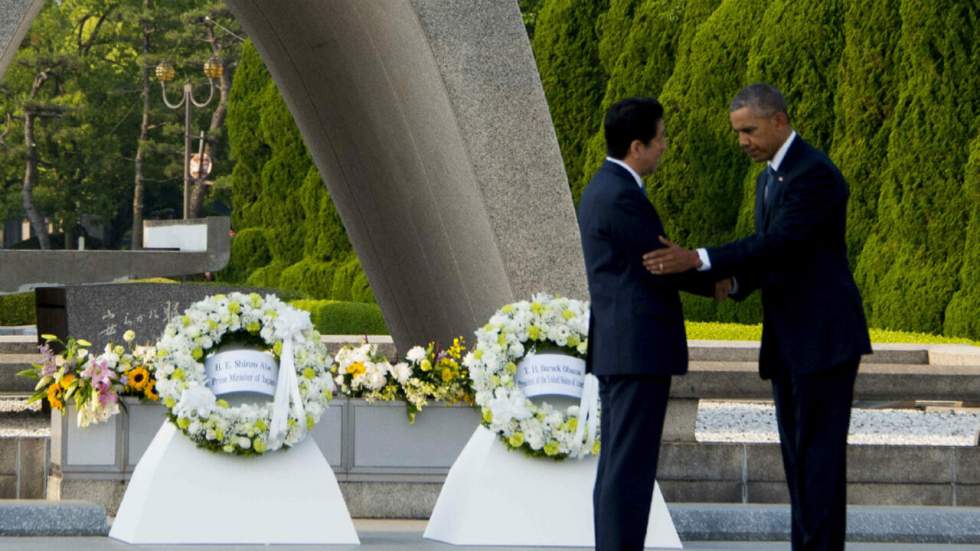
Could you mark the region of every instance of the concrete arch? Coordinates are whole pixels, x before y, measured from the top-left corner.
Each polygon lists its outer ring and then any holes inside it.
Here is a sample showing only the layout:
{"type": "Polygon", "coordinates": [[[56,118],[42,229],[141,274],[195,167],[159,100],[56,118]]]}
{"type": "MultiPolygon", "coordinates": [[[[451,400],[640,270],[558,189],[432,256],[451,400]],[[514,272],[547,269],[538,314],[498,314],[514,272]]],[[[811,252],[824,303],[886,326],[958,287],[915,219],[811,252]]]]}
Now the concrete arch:
{"type": "MultiPolygon", "coordinates": [[[[332,196],[399,348],[473,332],[499,305],[543,291],[584,298],[587,290],[573,206],[544,94],[515,0],[319,0],[280,2],[256,0],[231,0],[227,2],[257,47],[277,83],[332,196]]],[[[37,2],[29,0],[0,0],[27,14],[37,2]]]]}

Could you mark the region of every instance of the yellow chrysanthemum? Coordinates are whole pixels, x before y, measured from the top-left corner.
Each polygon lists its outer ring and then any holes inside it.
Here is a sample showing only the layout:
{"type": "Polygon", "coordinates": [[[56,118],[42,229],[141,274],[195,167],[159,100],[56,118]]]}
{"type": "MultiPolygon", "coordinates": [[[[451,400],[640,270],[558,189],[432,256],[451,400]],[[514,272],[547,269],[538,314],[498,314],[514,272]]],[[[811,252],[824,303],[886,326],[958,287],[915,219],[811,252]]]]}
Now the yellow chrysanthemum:
{"type": "MultiPolygon", "coordinates": [[[[72,373],[67,373],[63,375],[59,383],[62,390],[67,390],[70,385],[75,381],[76,377],[72,373]]],[[[49,395],[50,393],[50,386],[49,388],[49,395]]]]}
{"type": "Polygon", "coordinates": [[[350,375],[355,378],[363,375],[366,371],[365,365],[361,362],[354,362],[348,366],[347,370],[350,375]]]}

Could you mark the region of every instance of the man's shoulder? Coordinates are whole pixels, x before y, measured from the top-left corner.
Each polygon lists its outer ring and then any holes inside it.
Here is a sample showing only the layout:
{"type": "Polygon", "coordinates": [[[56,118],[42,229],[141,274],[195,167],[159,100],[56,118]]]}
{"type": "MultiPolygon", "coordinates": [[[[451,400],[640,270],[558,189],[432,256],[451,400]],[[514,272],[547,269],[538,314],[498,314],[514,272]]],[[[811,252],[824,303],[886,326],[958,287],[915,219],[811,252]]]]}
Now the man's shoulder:
{"type": "Polygon", "coordinates": [[[628,188],[622,185],[627,182],[632,184],[632,177],[621,168],[612,163],[606,161],[594,174],[583,192],[582,199],[598,197],[612,197],[628,188]]]}
{"type": "Polygon", "coordinates": [[[839,169],[826,153],[800,138],[796,138],[800,146],[795,163],[797,171],[802,175],[825,175],[829,173],[834,179],[843,179],[839,169]]]}

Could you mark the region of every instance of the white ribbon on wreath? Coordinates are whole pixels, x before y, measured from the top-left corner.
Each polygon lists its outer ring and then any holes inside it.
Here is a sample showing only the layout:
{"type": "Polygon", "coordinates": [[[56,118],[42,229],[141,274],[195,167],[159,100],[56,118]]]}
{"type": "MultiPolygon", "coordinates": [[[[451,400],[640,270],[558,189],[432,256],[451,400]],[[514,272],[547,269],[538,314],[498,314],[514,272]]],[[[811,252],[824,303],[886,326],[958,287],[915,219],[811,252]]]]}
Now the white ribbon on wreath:
{"type": "Polygon", "coordinates": [[[576,429],[574,440],[581,443],[585,437],[584,443],[576,457],[581,458],[591,450],[594,444],[599,414],[599,390],[598,379],[588,372],[585,376],[576,429]]]}
{"type": "Polygon", "coordinates": [[[294,349],[294,339],[301,336],[303,330],[310,326],[309,313],[304,311],[290,310],[281,314],[275,321],[276,333],[282,337],[282,342],[276,390],[273,401],[273,406],[270,427],[270,437],[275,440],[284,437],[288,430],[288,422],[290,409],[296,418],[301,420],[305,418],[305,412],[299,389],[295,366],[294,349]]]}

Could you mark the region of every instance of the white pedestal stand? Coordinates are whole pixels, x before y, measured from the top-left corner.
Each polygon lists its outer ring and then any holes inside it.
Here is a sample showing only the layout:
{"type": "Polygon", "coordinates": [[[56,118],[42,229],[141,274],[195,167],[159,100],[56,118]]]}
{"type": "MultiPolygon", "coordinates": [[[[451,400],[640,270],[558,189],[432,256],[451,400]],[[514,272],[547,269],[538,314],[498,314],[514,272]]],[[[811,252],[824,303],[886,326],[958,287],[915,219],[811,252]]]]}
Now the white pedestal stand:
{"type": "MultiPolygon", "coordinates": [[[[425,538],[457,545],[594,547],[592,492],[596,474],[597,458],[557,462],[547,459],[530,458],[519,452],[509,451],[496,435],[480,425],[450,470],[424,534],[425,538]]],[[[658,486],[654,493],[645,544],[647,548],[681,549],[682,546],[658,486]]]]}
{"type": "Polygon", "coordinates": [[[168,420],[160,429],[136,467],[109,536],[130,543],[167,544],[358,544],[359,540],[332,470],[313,440],[308,438],[294,448],[249,458],[220,454],[199,449],[168,420]]]}

